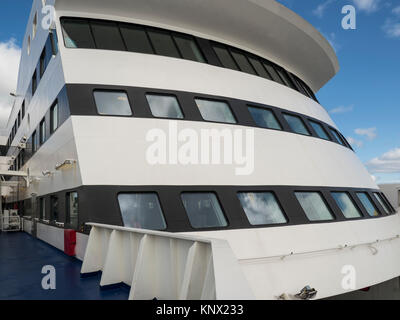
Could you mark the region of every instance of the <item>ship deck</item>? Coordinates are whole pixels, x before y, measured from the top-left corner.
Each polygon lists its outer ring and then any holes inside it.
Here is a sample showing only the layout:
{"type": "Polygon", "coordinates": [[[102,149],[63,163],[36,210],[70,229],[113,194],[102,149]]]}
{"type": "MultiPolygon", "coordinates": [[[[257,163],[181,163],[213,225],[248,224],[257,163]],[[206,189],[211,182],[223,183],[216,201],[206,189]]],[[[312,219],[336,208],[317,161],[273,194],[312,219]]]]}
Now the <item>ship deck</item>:
{"type": "Polygon", "coordinates": [[[0,232],[0,300],[127,300],[129,295],[129,289],[122,287],[116,287],[105,290],[99,288],[100,275],[87,278],[80,278],[81,261],[66,255],[62,252],[39,240],[23,232],[11,233],[4,233],[0,232]],[[42,280],[46,275],[41,273],[43,267],[49,265],[54,266],[56,273],[56,290],[44,290],[41,284],[42,280]]]}

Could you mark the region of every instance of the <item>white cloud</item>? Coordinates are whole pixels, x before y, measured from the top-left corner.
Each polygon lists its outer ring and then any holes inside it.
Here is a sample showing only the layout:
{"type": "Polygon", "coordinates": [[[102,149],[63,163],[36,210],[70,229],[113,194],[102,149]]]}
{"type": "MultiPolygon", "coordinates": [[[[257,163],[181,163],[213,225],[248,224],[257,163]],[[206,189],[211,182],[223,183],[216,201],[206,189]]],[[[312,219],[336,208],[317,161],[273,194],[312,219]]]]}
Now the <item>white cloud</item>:
{"type": "Polygon", "coordinates": [[[340,106],[331,110],[330,111],[331,114],[341,114],[353,111],[354,109],[354,105],[350,105],[348,106],[340,106]]]}
{"type": "Polygon", "coordinates": [[[21,50],[16,44],[15,39],[11,39],[6,42],[0,42],[0,128],[6,126],[11,109],[13,100],[9,93],[11,92],[15,92],[17,83],[18,72],[19,64],[20,60],[21,50]]]}
{"type": "Polygon", "coordinates": [[[354,132],[358,135],[367,137],[370,140],[372,140],[376,138],[377,136],[377,128],[373,127],[373,128],[362,129],[362,128],[357,129],[356,128],[354,132]]]}
{"type": "Polygon", "coordinates": [[[396,15],[400,16],[400,6],[393,8],[392,12],[396,15]]]}
{"type": "Polygon", "coordinates": [[[336,34],[332,32],[331,33],[326,35],[324,34],[325,37],[335,51],[336,52],[338,52],[341,47],[340,46],[337,42],[336,39],[336,34]]]}
{"type": "Polygon", "coordinates": [[[366,165],[370,172],[375,173],[399,173],[400,171],[400,148],[395,148],[385,153],[379,157],[377,157],[373,159],[366,163],[366,165]]]}
{"type": "Polygon", "coordinates": [[[383,29],[387,36],[391,37],[392,38],[396,38],[400,37],[400,22],[392,19],[390,18],[388,18],[385,23],[383,27],[383,29]]]}
{"type": "Polygon", "coordinates": [[[322,18],[324,15],[325,11],[327,8],[334,0],[328,0],[323,3],[317,6],[317,8],[313,10],[313,14],[320,18],[322,18]]]}
{"type": "Polygon", "coordinates": [[[381,0],[353,0],[353,2],[359,10],[365,11],[369,13],[376,11],[381,0]]]}
{"type": "Polygon", "coordinates": [[[364,144],[363,141],[359,140],[356,139],[352,137],[348,137],[347,140],[353,147],[361,148],[364,144]]]}

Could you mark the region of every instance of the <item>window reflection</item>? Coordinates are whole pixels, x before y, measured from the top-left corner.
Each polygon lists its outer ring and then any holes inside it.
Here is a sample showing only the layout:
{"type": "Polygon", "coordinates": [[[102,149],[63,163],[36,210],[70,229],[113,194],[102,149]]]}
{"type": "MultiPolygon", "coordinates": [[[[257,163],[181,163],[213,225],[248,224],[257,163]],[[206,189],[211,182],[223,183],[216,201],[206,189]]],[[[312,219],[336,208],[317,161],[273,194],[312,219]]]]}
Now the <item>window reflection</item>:
{"type": "Polygon", "coordinates": [[[334,219],[332,215],[322,197],[320,193],[316,192],[296,192],[295,194],[303,209],[306,214],[307,218],[311,221],[325,221],[334,219]]]}
{"type": "Polygon", "coordinates": [[[148,94],[146,96],[153,116],[163,118],[168,118],[183,119],[183,114],[179,105],[177,98],[173,96],[161,95],[154,95],[148,94]]]}

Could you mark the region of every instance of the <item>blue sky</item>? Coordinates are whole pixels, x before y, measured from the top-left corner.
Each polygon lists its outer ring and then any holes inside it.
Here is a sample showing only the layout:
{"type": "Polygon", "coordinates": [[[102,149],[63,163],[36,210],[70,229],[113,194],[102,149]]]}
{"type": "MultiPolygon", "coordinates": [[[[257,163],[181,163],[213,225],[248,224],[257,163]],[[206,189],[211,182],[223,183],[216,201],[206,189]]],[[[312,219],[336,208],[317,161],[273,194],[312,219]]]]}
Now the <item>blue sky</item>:
{"type": "MultiPolygon", "coordinates": [[[[341,70],[317,95],[321,103],[329,112],[343,134],[352,142],[357,154],[376,178],[378,183],[400,181],[400,31],[400,0],[277,0],[304,18],[319,30],[333,44],[338,56],[341,70]],[[343,6],[349,4],[355,6],[357,22],[356,30],[344,30],[341,26],[341,21],[344,16],[341,12],[343,6]]],[[[7,78],[7,74],[16,73],[17,65],[12,70],[9,60],[16,61],[23,37],[32,0],[1,0],[0,25],[0,119],[5,113],[5,104],[9,101],[8,92],[12,91],[12,82],[7,78]]]]}

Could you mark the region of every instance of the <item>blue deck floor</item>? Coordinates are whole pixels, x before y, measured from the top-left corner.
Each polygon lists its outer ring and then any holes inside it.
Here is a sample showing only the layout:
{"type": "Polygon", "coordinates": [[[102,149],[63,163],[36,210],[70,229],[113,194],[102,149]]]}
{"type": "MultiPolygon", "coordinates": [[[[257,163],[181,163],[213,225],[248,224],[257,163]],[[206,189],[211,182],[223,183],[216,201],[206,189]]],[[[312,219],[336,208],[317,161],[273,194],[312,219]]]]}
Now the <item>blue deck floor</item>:
{"type": "Polygon", "coordinates": [[[80,278],[81,261],[67,256],[62,252],[37,239],[23,232],[13,233],[4,233],[0,232],[0,300],[5,300],[9,299],[16,300],[127,300],[129,295],[128,289],[123,287],[104,290],[101,290],[99,286],[100,280],[100,275],[87,278],[80,278]],[[54,266],[56,273],[56,290],[43,290],[41,283],[44,276],[41,272],[43,266],[48,265],[54,266]]]}

